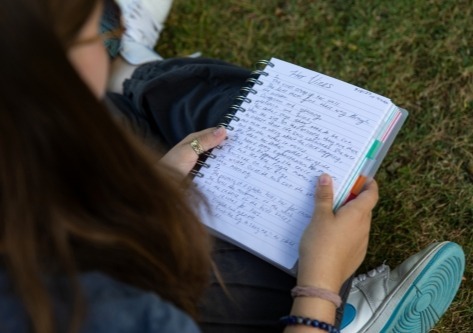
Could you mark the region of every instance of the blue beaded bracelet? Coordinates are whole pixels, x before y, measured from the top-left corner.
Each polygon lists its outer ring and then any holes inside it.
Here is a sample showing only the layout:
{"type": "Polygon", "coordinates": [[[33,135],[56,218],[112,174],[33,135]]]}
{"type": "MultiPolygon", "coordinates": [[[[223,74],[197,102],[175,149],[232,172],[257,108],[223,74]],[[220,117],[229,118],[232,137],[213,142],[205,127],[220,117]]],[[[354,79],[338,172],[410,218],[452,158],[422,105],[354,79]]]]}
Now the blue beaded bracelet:
{"type": "Polygon", "coordinates": [[[306,317],[290,315],[291,316],[284,316],[279,319],[279,323],[286,325],[303,325],[321,329],[326,331],[330,333],[340,333],[340,330],[334,326],[324,322],[319,321],[315,319],[306,318],[306,317]]]}

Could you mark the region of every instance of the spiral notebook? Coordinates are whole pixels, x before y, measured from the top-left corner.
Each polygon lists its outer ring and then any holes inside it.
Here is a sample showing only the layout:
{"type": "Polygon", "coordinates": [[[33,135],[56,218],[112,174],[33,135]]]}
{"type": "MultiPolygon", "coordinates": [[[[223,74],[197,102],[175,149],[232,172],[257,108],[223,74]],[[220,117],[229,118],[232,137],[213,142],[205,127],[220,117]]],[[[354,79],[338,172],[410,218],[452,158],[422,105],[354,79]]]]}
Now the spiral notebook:
{"type": "Polygon", "coordinates": [[[334,211],[360,192],[366,179],[374,175],[406,118],[408,112],[393,104],[390,99],[331,77],[272,57],[270,61],[260,61],[256,70],[252,72],[241,92],[222,121],[222,125],[228,128],[228,139],[219,147],[202,157],[192,172],[196,186],[205,194],[210,205],[210,211],[202,211],[202,220],[214,234],[235,244],[264,259],[291,274],[296,274],[299,240],[312,215],[314,208],[314,192],[318,176],[325,172],[332,176],[334,185],[334,211]]]}

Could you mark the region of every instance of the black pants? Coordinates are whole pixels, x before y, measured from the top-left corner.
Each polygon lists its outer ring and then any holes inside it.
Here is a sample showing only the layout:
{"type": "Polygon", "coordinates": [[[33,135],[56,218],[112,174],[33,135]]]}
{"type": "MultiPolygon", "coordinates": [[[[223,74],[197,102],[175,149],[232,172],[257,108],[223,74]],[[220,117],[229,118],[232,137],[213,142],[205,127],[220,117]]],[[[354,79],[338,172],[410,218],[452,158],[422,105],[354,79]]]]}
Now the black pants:
{"type": "MultiPolygon", "coordinates": [[[[123,95],[109,94],[109,98],[119,108],[113,112],[136,131],[146,142],[168,149],[176,144],[190,133],[215,126],[220,122],[249,75],[249,71],[217,60],[184,58],[167,60],[143,65],[138,68],[131,79],[125,82],[123,95]]],[[[214,251],[214,261],[223,278],[224,288],[214,277],[202,303],[201,312],[201,328],[204,333],[228,333],[277,332],[283,329],[276,324],[279,317],[289,314],[292,304],[290,290],[296,283],[296,279],[255,256],[225,241],[216,240],[214,251]]],[[[341,291],[342,299],[347,299],[350,283],[346,282],[341,291]]],[[[337,314],[337,323],[340,323],[343,306],[337,314]]]]}

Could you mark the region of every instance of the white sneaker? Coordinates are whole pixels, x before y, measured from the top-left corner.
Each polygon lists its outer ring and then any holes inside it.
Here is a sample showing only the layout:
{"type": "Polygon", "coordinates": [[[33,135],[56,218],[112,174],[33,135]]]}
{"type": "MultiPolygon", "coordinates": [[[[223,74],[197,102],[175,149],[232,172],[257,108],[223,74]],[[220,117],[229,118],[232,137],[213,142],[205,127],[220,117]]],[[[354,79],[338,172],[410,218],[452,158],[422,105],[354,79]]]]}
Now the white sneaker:
{"type": "Polygon", "coordinates": [[[172,5],[173,0],[116,0],[121,8],[124,23],[126,30],[122,39],[120,53],[125,60],[133,65],[139,65],[144,63],[163,59],[154,49],[160,34],[164,27],[164,23],[168,15],[172,5]]]}
{"type": "Polygon", "coordinates": [[[458,244],[450,242],[432,243],[425,249],[409,258],[392,271],[384,264],[376,269],[355,278],[344,310],[344,315],[341,326],[341,333],[394,333],[426,333],[434,326],[449,306],[456,294],[462,279],[465,263],[464,252],[458,244]]]}

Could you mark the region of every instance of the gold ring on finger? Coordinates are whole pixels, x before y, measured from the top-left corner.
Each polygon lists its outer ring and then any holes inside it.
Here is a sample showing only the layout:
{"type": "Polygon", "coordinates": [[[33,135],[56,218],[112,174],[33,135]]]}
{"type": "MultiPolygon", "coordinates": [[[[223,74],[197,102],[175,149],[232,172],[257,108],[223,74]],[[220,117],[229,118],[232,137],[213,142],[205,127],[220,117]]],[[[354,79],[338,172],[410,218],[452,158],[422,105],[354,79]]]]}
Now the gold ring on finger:
{"type": "Polygon", "coordinates": [[[191,148],[192,148],[197,155],[200,155],[205,152],[205,151],[202,146],[200,142],[197,138],[194,138],[190,143],[191,148]]]}

